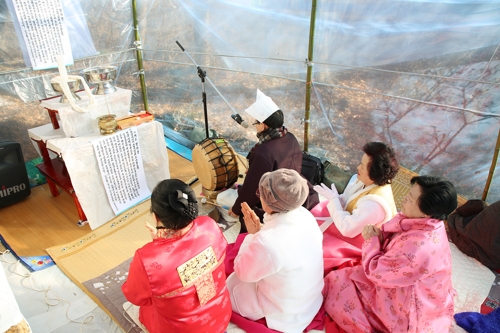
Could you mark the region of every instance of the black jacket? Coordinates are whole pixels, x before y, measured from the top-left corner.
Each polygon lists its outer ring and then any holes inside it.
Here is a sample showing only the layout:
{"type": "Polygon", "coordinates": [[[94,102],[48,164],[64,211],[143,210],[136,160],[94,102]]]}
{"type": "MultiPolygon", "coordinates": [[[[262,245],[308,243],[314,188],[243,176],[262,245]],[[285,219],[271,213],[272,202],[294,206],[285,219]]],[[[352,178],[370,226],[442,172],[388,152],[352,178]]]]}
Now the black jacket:
{"type": "Polygon", "coordinates": [[[500,201],[494,203],[488,206],[486,202],[479,200],[469,200],[448,217],[449,234],[450,240],[465,254],[476,259],[489,268],[495,270],[500,269],[500,201]]]}
{"type": "MultiPolygon", "coordinates": [[[[302,162],[302,150],[297,140],[293,134],[289,132],[282,137],[264,142],[254,147],[248,155],[249,165],[248,170],[243,185],[238,190],[238,197],[232,208],[233,213],[240,216],[240,220],[242,223],[242,231],[246,231],[242,218],[241,209],[241,203],[246,202],[257,214],[262,219],[264,213],[261,207],[260,200],[256,195],[260,179],[264,173],[273,171],[282,168],[286,168],[295,170],[301,174],[302,162]]],[[[313,189],[312,185],[308,182],[310,193],[303,206],[309,210],[319,203],[319,199],[318,195],[313,189]]]]}

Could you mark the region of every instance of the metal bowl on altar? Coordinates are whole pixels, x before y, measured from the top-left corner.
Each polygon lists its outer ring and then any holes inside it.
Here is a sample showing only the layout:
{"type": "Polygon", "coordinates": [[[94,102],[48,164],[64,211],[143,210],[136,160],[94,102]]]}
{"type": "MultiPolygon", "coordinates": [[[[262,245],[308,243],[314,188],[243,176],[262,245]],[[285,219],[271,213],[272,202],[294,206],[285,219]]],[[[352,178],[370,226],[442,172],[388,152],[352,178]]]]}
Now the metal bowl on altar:
{"type": "Polygon", "coordinates": [[[97,67],[83,70],[82,73],[87,82],[92,85],[97,85],[92,92],[95,95],[101,95],[113,93],[117,90],[114,86],[114,82],[116,78],[117,68],[113,66],[107,66],[103,67],[97,67]]]}
{"type": "MultiPolygon", "coordinates": [[[[67,83],[72,96],[73,97],[75,101],[79,101],[81,98],[77,95],[74,93],[79,90],[80,90],[80,80],[76,79],[68,79],[67,83]]],[[[56,82],[51,80],[51,85],[54,91],[59,92],[57,93],[61,94],[60,103],[69,103],[69,101],[64,92],[59,82],[56,82]]]]}
{"type": "Polygon", "coordinates": [[[116,115],[112,114],[108,114],[97,118],[98,126],[102,135],[107,135],[115,133],[117,130],[117,126],[116,115]]]}

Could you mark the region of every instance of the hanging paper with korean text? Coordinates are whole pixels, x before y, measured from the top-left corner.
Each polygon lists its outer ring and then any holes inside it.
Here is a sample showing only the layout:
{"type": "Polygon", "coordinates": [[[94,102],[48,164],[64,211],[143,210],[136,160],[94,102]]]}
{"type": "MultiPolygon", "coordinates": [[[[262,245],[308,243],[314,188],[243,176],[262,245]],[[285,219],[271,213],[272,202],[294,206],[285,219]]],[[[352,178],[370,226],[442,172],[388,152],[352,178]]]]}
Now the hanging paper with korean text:
{"type": "Polygon", "coordinates": [[[151,193],[147,185],[140,148],[137,130],[135,127],[120,131],[112,135],[103,137],[92,141],[92,142],[104,185],[110,205],[116,215],[149,197],[151,193]]]}
{"type": "Polygon", "coordinates": [[[73,60],[69,36],[61,0],[39,0],[35,1],[19,0],[12,0],[21,31],[26,45],[31,63],[34,70],[53,68],[56,63],[56,55],[64,55],[65,64],[72,64],[73,60]]]}

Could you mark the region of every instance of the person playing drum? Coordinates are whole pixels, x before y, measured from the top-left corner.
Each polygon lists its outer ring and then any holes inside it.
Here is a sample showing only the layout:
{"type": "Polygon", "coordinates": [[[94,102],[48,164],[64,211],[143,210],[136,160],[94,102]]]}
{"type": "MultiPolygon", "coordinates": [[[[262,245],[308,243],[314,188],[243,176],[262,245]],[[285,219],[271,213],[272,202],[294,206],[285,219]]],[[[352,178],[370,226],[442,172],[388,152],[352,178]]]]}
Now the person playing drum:
{"type": "MultiPolygon", "coordinates": [[[[249,107],[245,111],[256,120],[252,123],[257,131],[257,137],[259,141],[250,151],[247,157],[249,161],[249,165],[243,185],[238,188],[238,197],[234,204],[228,212],[229,216],[239,217],[241,224],[241,229],[240,233],[247,232],[242,216],[241,203],[246,202],[262,221],[264,213],[259,199],[256,194],[261,176],[265,173],[283,168],[292,169],[300,173],[302,168],[302,150],[295,136],[287,130],[284,124],[284,115],[282,111],[272,100],[257,88],[257,95],[256,102],[249,107]]],[[[313,208],[319,201],[317,193],[312,189],[312,185],[309,183],[310,193],[303,205],[308,209],[313,208]]]]}

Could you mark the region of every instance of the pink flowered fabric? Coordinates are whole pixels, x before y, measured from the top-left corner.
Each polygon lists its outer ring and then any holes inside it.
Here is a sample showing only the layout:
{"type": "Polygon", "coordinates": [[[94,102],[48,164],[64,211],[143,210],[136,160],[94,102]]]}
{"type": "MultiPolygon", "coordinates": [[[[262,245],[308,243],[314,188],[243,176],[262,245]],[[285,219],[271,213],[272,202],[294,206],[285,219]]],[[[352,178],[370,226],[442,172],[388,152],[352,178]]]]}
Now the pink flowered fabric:
{"type": "Polygon", "coordinates": [[[325,309],[342,331],[349,332],[418,332],[436,333],[449,332],[453,314],[453,298],[455,294],[451,280],[451,254],[443,222],[435,219],[409,219],[400,213],[382,226],[384,239],[381,245],[377,237],[373,237],[365,242],[362,249],[362,262],[360,266],[346,268],[331,272],[325,279],[325,309]]]}

